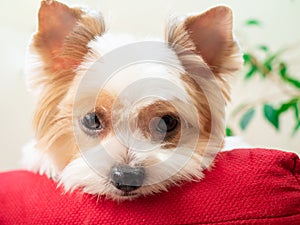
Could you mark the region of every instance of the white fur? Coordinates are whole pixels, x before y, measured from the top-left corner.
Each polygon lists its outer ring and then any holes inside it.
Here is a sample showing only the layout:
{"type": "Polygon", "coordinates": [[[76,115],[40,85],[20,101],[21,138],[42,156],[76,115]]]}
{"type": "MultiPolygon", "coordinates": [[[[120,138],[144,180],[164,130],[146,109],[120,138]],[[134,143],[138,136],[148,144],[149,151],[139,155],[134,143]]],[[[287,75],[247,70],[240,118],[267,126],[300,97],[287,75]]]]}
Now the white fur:
{"type": "Polygon", "coordinates": [[[117,200],[125,200],[121,192],[110,183],[110,169],[117,164],[127,164],[132,166],[139,165],[144,165],[146,176],[143,186],[134,192],[135,196],[125,198],[130,199],[143,195],[153,194],[161,191],[165,191],[168,186],[176,184],[184,179],[188,180],[199,179],[203,177],[202,171],[210,165],[213,159],[202,157],[198,154],[194,152],[192,146],[185,145],[185,147],[174,149],[163,150],[158,146],[148,152],[126,151],[125,145],[120,144],[116,137],[111,137],[106,139],[99,145],[90,150],[84,152],[82,156],[72,161],[62,172],[60,176],[60,185],[63,185],[67,191],[71,191],[81,187],[84,192],[92,194],[101,195],[105,194],[107,198],[111,198],[117,200]],[[155,162],[150,165],[149,162],[155,162]]]}
{"type": "MultiPolygon", "coordinates": [[[[182,136],[177,148],[169,149],[164,149],[162,143],[153,143],[143,137],[142,132],[138,129],[131,132],[129,129],[129,122],[136,119],[141,109],[158,100],[153,97],[136,102],[130,101],[131,95],[125,95],[121,102],[120,106],[115,108],[114,113],[115,125],[114,136],[110,136],[102,140],[100,144],[92,138],[90,141],[80,137],[87,136],[80,129],[79,124],[75,124],[75,131],[82,155],[67,165],[60,175],[60,185],[63,185],[68,192],[78,188],[82,188],[84,192],[100,195],[105,195],[116,200],[123,200],[122,193],[110,183],[110,171],[113,166],[119,164],[126,164],[134,167],[138,165],[144,165],[146,172],[146,179],[143,186],[135,192],[136,196],[126,197],[129,199],[142,195],[151,194],[165,190],[169,185],[176,184],[184,179],[189,180],[196,178],[202,178],[202,171],[210,166],[212,162],[214,153],[203,157],[194,152],[195,148],[195,144],[198,140],[198,115],[194,106],[184,98],[182,99],[175,98],[178,91],[169,96],[169,102],[176,108],[180,115],[182,127],[182,136]],[[93,148],[89,143],[93,143],[93,148]]],[[[75,121],[93,108],[93,100],[88,100],[96,97],[92,95],[88,96],[86,95],[82,102],[78,102],[74,115],[75,121]]],[[[138,73],[139,69],[131,71],[138,73]]],[[[147,93],[147,88],[143,90],[147,93]]],[[[167,72],[163,70],[160,72],[167,72]]]]}
{"type": "MultiPolygon", "coordinates": [[[[81,97],[85,99],[85,95],[92,96],[97,96],[101,88],[110,92],[114,92],[118,96],[125,88],[134,83],[149,78],[165,80],[171,83],[183,92],[185,89],[180,78],[181,74],[184,70],[175,52],[161,41],[153,40],[143,40],[144,42],[138,40],[128,35],[114,35],[108,33],[96,38],[97,39],[91,41],[88,45],[91,53],[87,55],[84,62],[78,67],[78,74],[73,84],[78,86],[82,79],[88,74],[93,78],[84,82],[85,87],[83,89],[87,92],[81,97]],[[128,64],[122,64],[120,68],[115,68],[112,74],[102,74],[100,72],[104,64],[114,66],[111,62],[106,60],[111,55],[119,50],[123,53],[125,57],[129,56],[132,52],[123,52],[120,50],[122,46],[128,45],[130,50],[134,52],[138,48],[134,43],[140,43],[144,46],[143,42],[148,47],[153,44],[155,49],[154,58],[158,59],[154,62],[143,61],[141,62],[135,61],[128,64]]],[[[114,60],[118,60],[116,55],[114,60]]]]}
{"type": "Polygon", "coordinates": [[[37,173],[41,175],[45,174],[47,176],[50,178],[56,179],[58,176],[58,171],[48,154],[38,151],[35,147],[35,143],[36,144],[35,140],[32,140],[24,146],[22,151],[23,153],[22,162],[23,168],[37,173]]]}

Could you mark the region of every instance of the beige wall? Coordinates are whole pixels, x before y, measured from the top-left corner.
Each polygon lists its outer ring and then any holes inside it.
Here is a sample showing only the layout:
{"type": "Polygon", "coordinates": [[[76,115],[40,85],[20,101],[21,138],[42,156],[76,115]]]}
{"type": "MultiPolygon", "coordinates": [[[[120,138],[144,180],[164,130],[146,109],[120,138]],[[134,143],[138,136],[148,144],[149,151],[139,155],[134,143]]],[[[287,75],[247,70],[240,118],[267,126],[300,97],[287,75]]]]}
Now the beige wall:
{"type": "MultiPolygon", "coordinates": [[[[73,1],[69,0],[65,3],[89,5],[103,12],[107,19],[112,31],[135,33],[141,35],[150,35],[157,36],[162,35],[164,21],[171,15],[182,15],[188,13],[202,11],[208,7],[218,4],[225,4],[233,8],[235,17],[235,27],[237,35],[240,39],[242,47],[247,48],[246,45],[264,42],[269,44],[275,49],[291,44],[300,43],[300,31],[298,22],[300,21],[300,1],[276,1],[272,0],[258,1],[241,1],[233,0],[221,1],[213,0],[209,1],[193,0],[170,0],[164,1],[154,0],[150,1],[138,0],[117,1],[113,0],[108,1],[100,0],[81,0],[73,1]],[[243,28],[242,23],[249,18],[258,18],[264,21],[264,29],[251,28],[247,30],[243,28]]],[[[32,117],[33,101],[31,97],[26,91],[24,83],[24,54],[28,40],[35,29],[36,13],[39,3],[35,0],[22,1],[12,0],[2,2],[0,10],[0,42],[1,46],[0,57],[1,61],[0,72],[0,102],[1,108],[0,125],[0,170],[17,168],[20,157],[20,149],[32,135],[30,122],[32,117]]],[[[243,135],[247,142],[254,145],[273,147],[300,151],[300,133],[291,140],[289,133],[291,122],[287,117],[284,121],[283,130],[279,133],[270,128],[268,124],[262,122],[262,118],[257,118],[243,135]]],[[[234,83],[234,96],[231,108],[253,94],[258,95],[264,94],[266,90],[273,92],[270,84],[258,85],[254,87],[244,83],[238,78],[234,83]]],[[[291,54],[287,56],[294,62],[294,71],[299,71],[299,48],[293,50],[291,54]]]]}

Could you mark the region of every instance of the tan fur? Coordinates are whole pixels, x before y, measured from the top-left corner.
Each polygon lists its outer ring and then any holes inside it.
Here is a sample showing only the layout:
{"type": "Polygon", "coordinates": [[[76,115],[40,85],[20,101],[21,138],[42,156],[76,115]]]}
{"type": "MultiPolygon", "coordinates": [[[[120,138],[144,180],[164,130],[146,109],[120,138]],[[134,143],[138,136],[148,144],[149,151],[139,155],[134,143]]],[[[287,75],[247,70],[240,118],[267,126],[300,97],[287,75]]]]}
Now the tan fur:
{"type": "Polygon", "coordinates": [[[95,112],[97,112],[101,118],[104,128],[103,130],[104,131],[99,134],[99,138],[102,139],[104,138],[112,133],[113,133],[112,120],[111,121],[112,115],[112,110],[113,104],[111,103],[115,102],[115,101],[117,97],[106,91],[102,91],[99,95],[96,102],[95,108],[95,112]]]}
{"type": "Polygon", "coordinates": [[[74,78],[76,73],[74,70],[84,59],[89,50],[87,44],[97,36],[102,34],[105,30],[104,22],[101,15],[92,15],[79,8],[71,8],[61,3],[54,1],[50,3],[42,0],[39,12],[39,26],[38,31],[35,35],[31,48],[39,54],[43,61],[44,65],[42,73],[37,75],[34,79],[36,87],[42,87],[39,96],[38,104],[36,107],[36,112],[34,118],[34,126],[37,142],[37,148],[43,150],[59,152],[59,149],[66,149],[71,152],[60,152],[55,158],[64,163],[58,162],[59,165],[63,164],[74,154],[74,149],[75,143],[72,136],[72,119],[69,117],[61,117],[59,105],[69,89],[70,85],[74,78]],[[66,17],[69,22],[65,22],[66,17]]]}
{"type": "MultiPolygon", "coordinates": [[[[176,19],[171,20],[166,28],[165,35],[166,42],[174,49],[186,70],[190,74],[201,75],[202,77],[206,73],[214,74],[217,79],[219,86],[228,101],[230,98],[230,89],[227,81],[229,76],[232,75],[241,68],[243,62],[241,53],[237,43],[233,38],[232,33],[232,13],[230,9],[220,6],[221,7],[216,7],[202,14],[188,17],[183,21],[176,19]],[[196,38],[201,37],[202,31],[198,24],[194,28],[193,23],[198,20],[202,21],[208,14],[209,19],[218,16],[215,20],[219,19],[221,21],[225,20],[224,27],[220,27],[221,30],[226,30],[225,35],[223,38],[223,45],[221,45],[220,49],[216,49],[215,61],[214,59],[207,63],[205,56],[207,52],[211,52],[211,49],[201,49],[203,40],[203,38],[196,38]],[[221,11],[221,15],[216,14],[221,11]],[[225,19],[221,18],[225,16],[225,19]]],[[[212,23],[211,29],[215,29],[212,23]]],[[[211,38],[211,35],[205,38],[211,38]]],[[[205,33],[204,36],[208,36],[205,33]]],[[[214,30],[210,32],[216,31],[214,30]]]]}
{"type": "MultiPolygon", "coordinates": [[[[80,152],[80,145],[86,143],[80,143],[83,141],[75,139],[79,136],[73,128],[74,127],[73,123],[79,122],[73,120],[73,112],[74,106],[73,102],[76,96],[72,96],[71,98],[67,98],[62,101],[59,106],[59,111],[56,116],[54,122],[53,126],[49,127],[48,133],[41,140],[42,143],[47,144],[44,142],[48,141],[47,145],[40,146],[41,150],[42,149],[46,148],[55,163],[59,169],[63,169],[71,160],[79,156],[80,152]]],[[[101,116],[101,121],[104,128],[102,132],[99,135],[98,139],[102,140],[108,135],[110,135],[112,131],[111,116],[112,105],[111,103],[115,101],[115,97],[109,93],[104,91],[99,94],[93,110],[101,116]]]]}
{"type": "Polygon", "coordinates": [[[138,128],[143,132],[144,136],[150,139],[151,140],[159,140],[164,142],[163,146],[165,149],[174,148],[178,144],[180,137],[181,133],[180,124],[178,124],[177,128],[171,133],[166,135],[165,137],[161,137],[161,133],[160,135],[155,129],[159,119],[160,118],[165,115],[170,115],[174,117],[175,118],[180,118],[180,116],[177,111],[175,107],[170,103],[166,101],[159,100],[154,103],[149,105],[150,106],[145,107],[139,111],[138,120],[138,128]],[[152,121],[153,119],[157,118],[156,121],[152,121]]]}
{"type": "MultiPolygon", "coordinates": [[[[211,9],[202,14],[188,17],[184,21],[176,20],[170,21],[166,30],[166,40],[170,47],[174,49],[188,74],[182,74],[182,79],[186,85],[186,90],[192,98],[199,114],[199,125],[200,129],[199,136],[199,140],[197,149],[202,155],[205,151],[209,151],[207,144],[210,138],[213,140],[223,140],[225,135],[224,132],[224,121],[225,116],[224,111],[226,103],[230,98],[230,89],[227,79],[232,75],[239,70],[242,64],[242,59],[240,51],[237,44],[233,38],[232,33],[232,13],[229,8],[220,6],[211,9]],[[205,93],[203,89],[206,89],[206,92],[213,92],[219,89],[223,96],[223,100],[219,98],[218,108],[212,108],[208,100],[215,101],[213,98],[205,93]],[[218,127],[212,137],[212,118],[216,121],[218,127]],[[213,83],[217,84],[214,87],[213,83]]],[[[221,145],[215,147],[220,149],[224,143],[222,141],[221,145]]]]}

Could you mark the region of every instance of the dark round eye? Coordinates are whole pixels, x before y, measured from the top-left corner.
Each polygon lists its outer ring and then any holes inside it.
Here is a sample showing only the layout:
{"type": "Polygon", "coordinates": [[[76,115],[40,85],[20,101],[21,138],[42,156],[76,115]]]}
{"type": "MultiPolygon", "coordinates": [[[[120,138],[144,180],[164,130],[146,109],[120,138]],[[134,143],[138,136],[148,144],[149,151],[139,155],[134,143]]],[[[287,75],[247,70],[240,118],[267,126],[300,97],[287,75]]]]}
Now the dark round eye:
{"type": "Polygon", "coordinates": [[[178,124],[178,119],[170,115],[165,115],[161,117],[157,125],[156,130],[161,133],[165,133],[170,132],[176,129],[176,128],[178,124]]]}
{"type": "Polygon", "coordinates": [[[95,132],[100,131],[103,127],[100,119],[98,115],[94,112],[91,112],[87,114],[82,118],[81,123],[83,125],[84,129],[88,131],[89,132],[95,132]]]}

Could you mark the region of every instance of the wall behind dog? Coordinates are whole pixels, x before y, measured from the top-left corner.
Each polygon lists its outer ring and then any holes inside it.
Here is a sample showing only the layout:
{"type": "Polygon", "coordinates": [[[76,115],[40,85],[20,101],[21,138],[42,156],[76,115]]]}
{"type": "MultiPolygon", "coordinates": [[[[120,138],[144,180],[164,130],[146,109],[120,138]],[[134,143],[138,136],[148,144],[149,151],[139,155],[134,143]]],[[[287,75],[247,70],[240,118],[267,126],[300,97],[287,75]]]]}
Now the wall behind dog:
{"type": "MultiPolygon", "coordinates": [[[[194,12],[200,12],[213,5],[226,4],[233,9],[235,17],[234,25],[236,33],[244,49],[257,43],[267,43],[275,49],[295,44],[300,42],[300,30],[297,23],[300,19],[300,2],[295,0],[285,1],[274,1],[270,0],[262,1],[236,1],[232,0],[220,1],[214,0],[210,1],[190,0],[168,0],[162,1],[156,0],[148,1],[132,0],[122,1],[112,0],[108,1],[100,0],[79,0],[75,1],[65,0],[64,3],[73,4],[88,5],[97,10],[102,11],[106,19],[110,31],[132,33],[142,36],[147,35],[163,37],[164,25],[169,16],[182,15],[194,12]],[[253,28],[246,30],[243,25],[245,20],[250,18],[258,18],[264,22],[262,30],[253,28]]],[[[16,168],[20,168],[19,161],[21,157],[21,148],[32,136],[31,122],[34,105],[33,97],[26,91],[24,69],[24,63],[26,47],[31,34],[35,31],[37,19],[38,1],[34,0],[19,1],[13,0],[2,2],[0,10],[0,33],[1,43],[0,59],[1,63],[0,70],[0,102],[1,108],[0,125],[0,171],[16,168]]],[[[245,133],[241,134],[246,142],[254,146],[263,146],[296,151],[300,152],[300,132],[293,138],[289,137],[291,122],[289,117],[284,118],[282,130],[277,133],[258,116],[245,133]]],[[[229,106],[229,110],[246,99],[257,97],[265,92],[272,93],[273,87],[268,84],[259,82],[255,85],[245,84],[239,75],[233,81],[233,103],[229,106]]],[[[299,48],[292,51],[292,56],[288,56],[293,64],[293,71],[299,71],[299,48]]]]}

